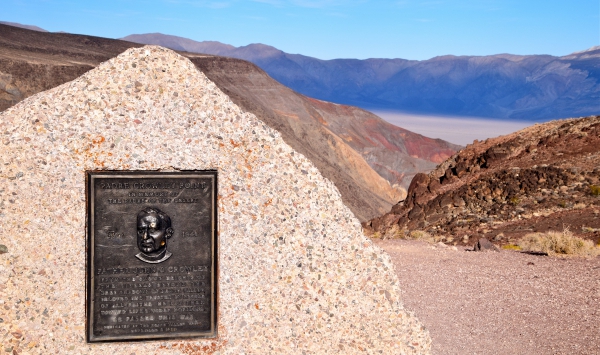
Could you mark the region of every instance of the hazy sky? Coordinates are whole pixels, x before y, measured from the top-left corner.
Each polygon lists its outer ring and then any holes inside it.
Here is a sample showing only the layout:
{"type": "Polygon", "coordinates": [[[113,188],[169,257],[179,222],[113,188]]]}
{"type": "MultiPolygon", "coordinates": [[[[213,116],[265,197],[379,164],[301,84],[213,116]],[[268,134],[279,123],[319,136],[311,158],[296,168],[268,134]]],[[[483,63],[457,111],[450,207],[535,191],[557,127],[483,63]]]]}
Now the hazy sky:
{"type": "Polygon", "coordinates": [[[450,0],[428,1],[404,0],[395,1],[281,0],[230,0],[226,1],[194,0],[115,0],[93,1],[67,0],[2,0],[0,20],[35,25],[50,31],[61,31],[115,38],[137,33],[159,32],[190,38],[198,41],[213,40],[238,46],[254,43],[268,44],[290,53],[298,53],[322,59],[345,58],[386,58],[427,59],[440,55],[486,55],[499,53],[564,55],[600,44],[600,0],[450,0]]]}

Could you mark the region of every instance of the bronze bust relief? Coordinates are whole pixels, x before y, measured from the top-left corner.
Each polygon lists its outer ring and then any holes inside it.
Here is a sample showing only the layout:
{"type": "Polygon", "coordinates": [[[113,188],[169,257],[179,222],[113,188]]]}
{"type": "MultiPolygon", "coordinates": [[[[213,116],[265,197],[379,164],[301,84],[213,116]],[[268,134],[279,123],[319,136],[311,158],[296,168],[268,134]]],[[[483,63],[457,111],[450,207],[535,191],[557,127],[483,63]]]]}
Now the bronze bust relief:
{"type": "Polygon", "coordinates": [[[171,225],[171,220],[169,216],[157,208],[153,207],[147,207],[140,211],[137,216],[137,243],[140,253],[135,255],[138,259],[147,263],[160,263],[170,258],[173,254],[167,250],[167,242],[172,236],[174,231],[171,225]]]}

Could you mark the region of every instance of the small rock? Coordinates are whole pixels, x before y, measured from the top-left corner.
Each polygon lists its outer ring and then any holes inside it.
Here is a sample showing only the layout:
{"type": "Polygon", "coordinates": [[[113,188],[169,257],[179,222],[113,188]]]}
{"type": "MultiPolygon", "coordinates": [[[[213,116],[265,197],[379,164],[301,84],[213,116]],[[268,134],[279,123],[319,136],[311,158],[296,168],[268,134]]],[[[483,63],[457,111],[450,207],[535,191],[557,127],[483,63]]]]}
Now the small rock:
{"type": "Polygon", "coordinates": [[[476,244],[475,245],[473,251],[499,251],[497,247],[491,243],[488,239],[484,238],[480,238],[476,244]]]}
{"type": "Polygon", "coordinates": [[[21,332],[19,331],[15,331],[11,333],[15,339],[19,339],[23,336],[21,332]]]}
{"type": "Polygon", "coordinates": [[[6,245],[0,244],[0,254],[8,253],[8,249],[6,245]]]}

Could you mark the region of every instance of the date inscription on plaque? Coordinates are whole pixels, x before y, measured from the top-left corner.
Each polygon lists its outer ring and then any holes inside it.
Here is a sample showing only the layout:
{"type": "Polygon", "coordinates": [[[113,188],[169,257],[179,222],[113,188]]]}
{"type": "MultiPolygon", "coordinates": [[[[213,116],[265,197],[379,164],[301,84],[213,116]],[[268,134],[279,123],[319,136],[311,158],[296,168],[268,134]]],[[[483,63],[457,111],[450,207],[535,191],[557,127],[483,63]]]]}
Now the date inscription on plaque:
{"type": "Polygon", "coordinates": [[[165,172],[116,171],[111,172],[88,172],[86,194],[88,207],[87,216],[88,239],[87,262],[87,338],[89,342],[143,340],[188,337],[216,337],[216,287],[217,213],[216,205],[217,171],[165,172]]]}

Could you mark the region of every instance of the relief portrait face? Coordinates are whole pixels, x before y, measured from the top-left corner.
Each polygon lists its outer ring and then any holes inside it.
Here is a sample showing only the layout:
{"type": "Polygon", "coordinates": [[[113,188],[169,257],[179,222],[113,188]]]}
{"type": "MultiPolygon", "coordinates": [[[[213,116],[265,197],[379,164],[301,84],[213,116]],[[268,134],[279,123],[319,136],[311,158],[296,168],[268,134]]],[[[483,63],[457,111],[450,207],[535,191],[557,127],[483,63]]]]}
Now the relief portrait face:
{"type": "Polygon", "coordinates": [[[160,254],[167,247],[167,241],[171,236],[172,230],[159,215],[156,211],[143,211],[138,215],[137,224],[137,243],[140,251],[146,254],[160,254]]]}

